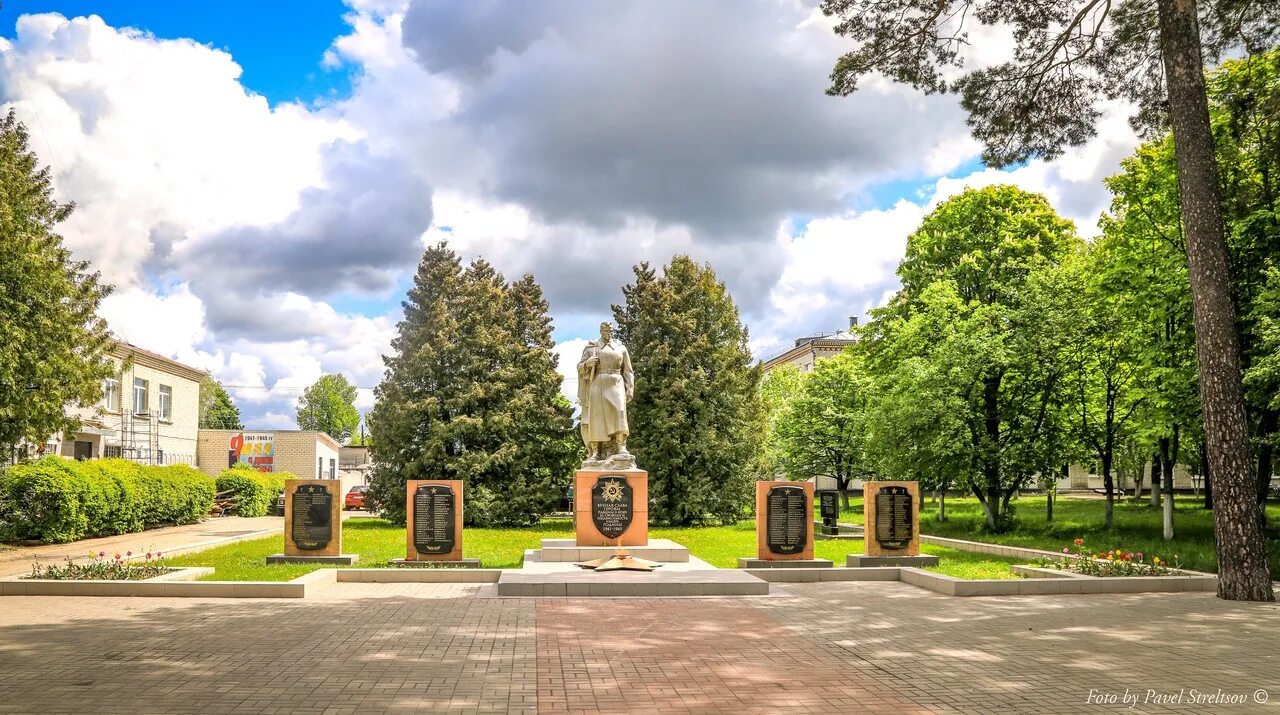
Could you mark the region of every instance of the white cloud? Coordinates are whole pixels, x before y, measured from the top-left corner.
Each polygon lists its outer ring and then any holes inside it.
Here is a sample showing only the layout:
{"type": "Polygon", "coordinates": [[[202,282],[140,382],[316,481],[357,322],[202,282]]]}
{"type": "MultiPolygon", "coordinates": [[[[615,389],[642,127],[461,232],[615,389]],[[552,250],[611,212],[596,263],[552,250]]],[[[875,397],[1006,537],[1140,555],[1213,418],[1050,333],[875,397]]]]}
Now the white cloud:
{"type": "MultiPolygon", "coordinates": [[[[540,280],[565,339],[556,346],[566,397],[576,399],[574,366],[584,343],[641,260],[662,266],[677,252],[711,263],[733,291],[758,351],[819,330],[834,330],[891,295],[906,237],[936,203],[968,187],[1007,182],[1042,192],[1087,234],[1108,197],[1100,181],[1135,144],[1122,107],[1110,107],[1095,141],[1055,162],[941,180],[891,207],[853,212],[850,201],[878,183],[941,176],[978,154],[953,97],[926,97],[874,76],[854,98],[824,97],[825,78],[842,43],[810,4],[784,0],[743,12],[710,37],[698,21],[671,32],[654,17],[706,18],[715,12],[697,4],[610,6],[521,5],[516,13],[492,3],[417,6],[416,22],[408,0],[349,0],[351,31],[334,41],[323,62],[357,69],[351,97],[324,105],[270,104],[240,83],[240,68],[229,54],[204,45],[108,27],[98,17],[24,16],[13,40],[0,39],[0,99],[16,107],[42,160],[53,165],[58,195],[80,205],[64,231],[69,246],[121,287],[101,309],[114,330],[132,342],[209,370],[231,388],[251,427],[291,427],[299,390],[326,372],[342,372],[359,387],[358,407],[369,408],[399,312],[366,316],[337,310],[336,289],[374,295],[410,272],[416,244],[446,239],[465,256],[483,255],[511,279],[530,271],[540,280]],[[797,236],[789,228],[798,215],[809,219],[797,236]]],[[[1008,38],[997,33],[974,35],[973,63],[990,64],[1007,52],[1008,38]]]]}
{"type": "Polygon", "coordinates": [[[558,364],[557,368],[563,379],[561,390],[562,394],[572,403],[576,404],[578,400],[577,391],[578,387],[577,364],[589,340],[585,339],[573,339],[561,342],[554,347],[554,351],[558,358],[558,364]]]}
{"type": "Polygon", "coordinates": [[[240,68],[227,53],[187,40],[159,39],[137,31],[108,27],[98,16],[70,19],[49,14],[21,16],[14,40],[0,40],[0,71],[5,79],[4,97],[31,129],[33,146],[43,160],[53,165],[58,196],[77,200],[78,209],[64,229],[68,245],[103,271],[107,280],[124,285],[140,285],[143,265],[153,251],[153,233],[163,227],[180,237],[238,223],[258,223],[278,220],[294,207],[299,190],[320,180],[320,148],[338,138],[358,139],[359,134],[337,116],[286,103],[272,109],[264,98],[248,91],[239,83],[240,68]]]}

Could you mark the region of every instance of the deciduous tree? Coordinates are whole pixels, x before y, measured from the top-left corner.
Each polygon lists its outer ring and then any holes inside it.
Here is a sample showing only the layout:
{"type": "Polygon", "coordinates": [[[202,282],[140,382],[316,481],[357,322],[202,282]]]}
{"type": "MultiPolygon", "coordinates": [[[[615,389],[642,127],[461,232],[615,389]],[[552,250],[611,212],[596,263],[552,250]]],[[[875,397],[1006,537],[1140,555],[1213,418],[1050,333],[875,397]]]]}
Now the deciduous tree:
{"type": "Polygon", "coordinates": [[[862,76],[874,70],[928,92],[958,91],[975,136],[985,144],[984,159],[994,167],[1037,158],[1055,158],[1068,147],[1081,145],[1094,135],[1102,101],[1115,98],[1137,102],[1134,124],[1147,132],[1172,127],[1178,172],[1182,224],[1186,229],[1203,413],[1210,467],[1217,481],[1215,527],[1219,551],[1219,596],[1239,600],[1274,600],[1263,536],[1257,516],[1257,481],[1253,473],[1235,312],[1204,77],[1205,58],[1214,61],[1231,53],[1252,54],[1273,46],[1280,35],[1280,4],[1267,0],[1071,0],[1030,3],[1024,0],[823,0],[823,12],[839,18],[834,31],[858,42],[857,48],[837,59],[829,93],[845,95],[855,91],[862,76]],[[1015,47],[1010,61],[953,74],[952,69],[963,67],[968,22],[1012,28],[1015,47]]]}
{"type": "Polygon", "coordinates": [[[340,443],[345,443],[359,424],[359,413],[354,405],[357,395],[357,388],[340,373],[322,375],[318,380],[305,390],[296,407],[299,429],[325,432],[340,443]]]}
{"type": "Polygon", "coordinates": [[[849,508],[849,488],[852,480],[872,478],[874,471],[867,449],[867,422],[870,381],[862,367],[860,354],[847,352],[817,362],[812,371],[803,375],[799,393],[789,404],[778,425],[786,472],[790,478],[801,480],[822,476],[835,480],[845,509],[849,508]]]}

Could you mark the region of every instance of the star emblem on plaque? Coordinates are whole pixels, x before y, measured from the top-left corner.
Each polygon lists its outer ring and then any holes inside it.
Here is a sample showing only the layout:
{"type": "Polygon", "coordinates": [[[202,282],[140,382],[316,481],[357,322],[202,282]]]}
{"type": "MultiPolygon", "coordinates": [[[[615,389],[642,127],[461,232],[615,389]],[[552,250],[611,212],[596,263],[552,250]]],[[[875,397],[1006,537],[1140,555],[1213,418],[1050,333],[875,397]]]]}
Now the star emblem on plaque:
{"type": "Polygon", "coordinates": [[[610,539],[617,539],[630,527],[633,517],[633,491],[625,478],[620,476],[601,476],[592,488],[591,513],[592,521],[601,534],[610,539]]]}

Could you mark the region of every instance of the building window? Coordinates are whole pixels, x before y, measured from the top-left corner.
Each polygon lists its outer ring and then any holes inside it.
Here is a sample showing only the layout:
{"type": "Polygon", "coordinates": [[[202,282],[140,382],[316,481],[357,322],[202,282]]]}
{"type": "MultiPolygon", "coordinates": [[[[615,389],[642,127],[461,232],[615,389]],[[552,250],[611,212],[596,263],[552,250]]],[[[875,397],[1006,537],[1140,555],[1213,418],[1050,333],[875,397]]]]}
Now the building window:
{"type": "Polygon", "coordinates": [[[103,381],[103,406],[109,411],[120,411],[120,381],[114,378],[108,378],[103,381]]]}
{"type": "Polygon", "coordinates": [[[336,460],[332,458],[329,461],[329,479],[336,479],[336,460]]]}
{"type": "Polygon", "coordinates": [[[172,387],[164,385],[159,385],[159,394],[158,403],[159,419],[164,420],[171,420],[172,404],[172,387]]]}
{"type": "Polygon", "coordinates": [[[133,414],[140,414],[146,413],[148,409],[148,381],[135,377],[133,391],[133,414]]]}

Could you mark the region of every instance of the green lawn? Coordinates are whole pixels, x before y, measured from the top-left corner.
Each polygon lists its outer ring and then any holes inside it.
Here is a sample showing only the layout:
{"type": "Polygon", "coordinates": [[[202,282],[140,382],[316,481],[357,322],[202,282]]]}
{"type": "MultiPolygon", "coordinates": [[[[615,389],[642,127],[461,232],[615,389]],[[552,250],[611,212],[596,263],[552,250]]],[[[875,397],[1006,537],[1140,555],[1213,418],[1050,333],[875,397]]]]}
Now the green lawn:
{"type": "MultiPolygon", "coordinates": [[[[1115,506],[1115,526],[1110,532],[1103,528],[1104,500],[1061,496],[1055,501],[1053,522],[1046,521],[1046,505],[1044,496],[1025,496],[1015,500],[1017,528],[1010,533],[992,534],[985,532],[982,510],[977,498],[949,496],[946,501],[947,521],[937,521],[938,503],[926,494],[921,503],[921,531],[926,534],[1056,551],[1072,545],[1073,539],[1083,537],[1088,548],[1101,552],[1117,548],[1178,561],[1183,567],[1194,570],[1217,572],[1212,512],[1201,508],[1202,499],[1192,496],[1180,496],[1175,499],[1175,538],[1169,542],[1162,540],[1162,511],[1149,506],[1149,500],[1117,499],[1115,506]]],[[[1268,505],[1268,533],[1272,574],[1280,574],[1280,504],[1272,503],[1268,505]]],[[[862,524],[862,499],[851,498],[851,509],[842,511],[841,522],[862,524]]]]}
{"type": "MultiPolygon", "coordinates": [[[[205,580],[244,580],[285,581],[317,569],[308,565],[265,565],[266,556],[283,551],[283,535],[238,543],[165,559],[166,564],[176,566],[213,566],[217,570],[205,580]]],[[[522,564],[524,550],[538,547],[543,538],[572,538],[572,526],[568,519],[548,519],[532,529],[489,529],[469,528],[465,529],[464,556],[471,558],[480,558],[483,566],[491,568],[517,568],[522,564]]],[[[728,527],[672,528],[651,528],[650,538],[669,538],[688,547],[693,555],[717,567],[736,567],[738,557],[755,556],[756,542],[753,521],[747,520],[728,527]]],[[[405,552],[405,530],[380,519],[358,518],[344,521],[343,551],[360,555],[360,567],[386,567],[390,559],[403,557],[405,552]]],[[[1012,578],[1008,565],[1019,561],[963,552],[924,544],[922,551],[943,557],[940,565],[932,570],[962,578],[1012,578]]],[[[862,540],[820,540],[815,543],[815,557],[831,559],[838,567],[844,564],[846,554],[863,552],[862,540]]]]}

